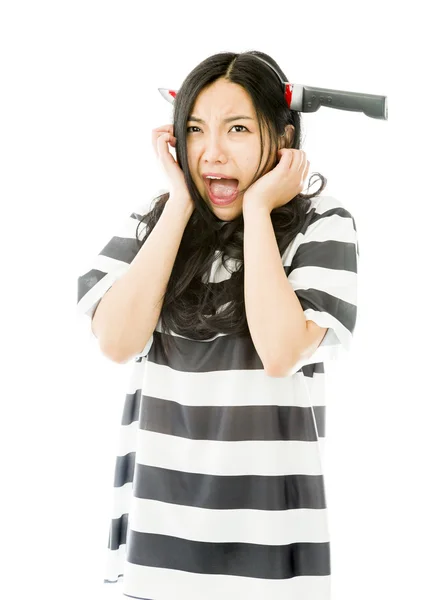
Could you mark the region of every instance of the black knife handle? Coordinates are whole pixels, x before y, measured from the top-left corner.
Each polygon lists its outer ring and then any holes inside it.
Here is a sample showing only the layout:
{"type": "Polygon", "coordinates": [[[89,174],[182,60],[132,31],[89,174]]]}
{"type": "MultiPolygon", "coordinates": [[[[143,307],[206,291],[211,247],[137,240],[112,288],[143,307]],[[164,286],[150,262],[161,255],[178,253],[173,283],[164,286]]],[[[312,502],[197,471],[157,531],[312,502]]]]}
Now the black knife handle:
{"type": "Polygon", "coordinates": [[[370,117],[378,119],[388,120],[388,104],[386,96],[350,92],[306,86],[302,86],[304,90],[302,112],[316,112],[322,106],[341,110],[361,112],[370,117]]]}

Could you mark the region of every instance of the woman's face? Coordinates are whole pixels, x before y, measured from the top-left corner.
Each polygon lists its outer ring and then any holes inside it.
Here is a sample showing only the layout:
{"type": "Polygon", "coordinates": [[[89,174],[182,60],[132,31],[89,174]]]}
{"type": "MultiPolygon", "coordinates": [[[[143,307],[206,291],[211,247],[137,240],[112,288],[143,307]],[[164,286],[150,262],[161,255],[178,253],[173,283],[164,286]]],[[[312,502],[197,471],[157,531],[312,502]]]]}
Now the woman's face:
{"type": "MultiPolygon", "coordinates": [[[[252,101],[242,86],[229,82],[224,79],[219,79],[203,90],[197,98],[187,124],[187,147],[189,166],[192,177],[199,192],[213,212],[222,220],[227,221],[233,220],[242,213],[243,195],[241,192],[231,204],[224,206],[217,206],[210,198],[203,174],[209,172],[218,173],[239,181],[239,188],[243,188],[250,184],[258,167],[261,152],[259,127],[255,110],[252,101]]],[[[269,153],[269,140],[266,134],[264,141],[264,161],[269,153]]]]}

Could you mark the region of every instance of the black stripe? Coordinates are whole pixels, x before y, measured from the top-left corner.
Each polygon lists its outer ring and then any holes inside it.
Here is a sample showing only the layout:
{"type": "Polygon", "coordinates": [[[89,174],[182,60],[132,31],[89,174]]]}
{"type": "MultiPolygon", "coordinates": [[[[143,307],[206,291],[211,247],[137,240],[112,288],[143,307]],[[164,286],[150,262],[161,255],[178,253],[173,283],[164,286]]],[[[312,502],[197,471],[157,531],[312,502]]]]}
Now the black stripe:
{"type": "Polygon", "coordinates": [[[337,206],[329,209],[321,213],[316,211],[316,209],[314,208],[308,212],[306,220],[301,231],[304,235],[308,228],[316,222],[322,219],[327,219],[333,215],[337,215],[341,217],[351,219],[353,225],[356,231],[355,221],[353,217],[349,211],[343,207],[337,206]]]}
{"type": "MultiPolygon", "coordinates": [[[[130,264],[140,250],[140,246],[135,237],[131,238],[114,236],[98,254],[130,264]]],[[[134,227],[136,228],[137,224],[135,222],[134,227]]]]}
{"type": "Polygon", "coordinates": [[[231,441],[318,441],[316,430],[314,413],[311,407],[259,405],[241,406],[186,406],[176,402],[144,395],[140,413],[140,429],[194,440],[231,441]]]}
{"type": "Polygon", "coordinates": [[[159,365],[169,366],[171,369],[186,372],[208,372],[230,370],[263,370],[264,366],[255,348],[250,335],[244,334],[238,334],[219,336],[211,341],[197,341],[175,336],[173,340],[173,349],[170,353],[170,360],[168,361],[162,349],[161,337],[165,335],[154,330],[153,335],[153,343],[149,353],[149,362],[153,362],[159,365]]]}
{"type": "Polygon", "coordinates": [[[324,374],[325,372],[323,363],[311,363],[313,364],[304,365],[301,370],[302,370],[305,376],[308,377],[313,378],[315,374],[324,374]]]}
{"type": "Polygon", "coordinates": [[[326,509],[324,475],[307,475],[303,474],[274,476],[252,475],[230,476],[221,476],[209,474],[190,473],[139,464],[136,464],[136,476],[134,484],[134,496],[144,499],[148,499],[188,506],[219,510],[244,509],[267,510],[285,510],[302,508],[313,509],[326,509]]]}
{"type": "MultiPolygon", "coordinates": [[[[163,365],[177,371],[197,373],[236,370],[264,370],[264,366],[255,348],[250,334],[219,335],[210,340],[192,340],[178,336],[173,336],[169,361],[165,356],[162,344],[162,338],[168,335],[154,330],[152,345],[148,354],[148,360],[158,365],[163,365]]],[[[317,306],[317,310],[324,311],[324,306],[330,307],[330,313],[346,325],[353,328],[356,317],[356,306],[355,306],[328,294],[314,290],[297,291],[301,305],[305,301],[307,308],[317,306]]]]}
{"type": "Polygon", "coordinates": [[[298,576],[330,576],[330,542],[316,543],[302,542],[279,546],[243,543],[216,543],[187,540],[170,536],[138,532],[130,530],[127,557],[128,562],[139,565],[159,568],[176,569],[187,572],[207,574],[217,574],[268,579],[286,579],[298,576]]]}
{"type": "Polygon", "coordinates": [[[121,456],[117,456],[115,464],[114,479],[114,487],[121,487],[129,482],[133,482],[134,477],[135,457],[135,452],[130,452],[125,455],[121,456]]]}
{"type": "Polygon", "coordinates": [[[233,509],[282,510],[301,508],[318,509],[326,508],[325,488],[323,475],[306,475],[302,474],[275,476],[252,475],[222,476],[177,471],[135,463],[135,453],[130,453],[117,458],[114,484],[117,488],[134,481],[135,467],[138,471],[133,493],[136,497],[195,507],[224,510],[233,509]]]}
{"type": "Polygon", "coordinates": [[[123,470],[128,476],[127,481],[122,478],[116,478],[116,483],[123,485],[129,482],[133,483],[133,493],[135,497],[188,506],[219,510],[242,509],[271,510],[285,510],[302,508],[315,509],[326,508],[324,475],[307,475],[303,474],[274,476],[252,475],[240,475],[221,476],[209,474],[190,473],[135,463],[134,453],[130,453],[124,457],[118,457],[118,465],[128,462],[132,466],[123,470]],[[134,469],[138,475],[134,479],[134,469]]]}
{"type": "Polygon", "coordinates": [[[294,254],[291,264],[284,267],[287,276],[296,268],[311,266],[357,273],[357,265],[356,248],[355,243],[331,240],[325,241],[313,241],[301,243],[294,254]]]}
{"type": "Polygon", "coordinates": [[[117,550],[121,544],[125,544],[127,538],[128,516],[127,514],[123,514],[121,517],[111,520],[110,528],[109,531],[108,548],[112,550],[117,550]]]}
{"type": "MultiPolygon", "coordinates": [[[[324,363],[320,363],[314,363],[302,366],[300,370],[302,371],[305,377],[313,378],[315,374],[325,374],[324,363]]],[[[139,363],[143,361],[146,357],[142,356],[134,359],[134,362],[139,363]]]]}
{"type": "Polygon", "coordinates": [[[296,293],[303,310],[312,309],[321,312],[326,311],[344,325],[352,334],[355,328],[357,313],[357,306],[320,290],[310,288],[308,289],[297,289],[296,293]]]}
{"type": "Polygon", "coordinates": [[[96,269],[92,269],[86,273],[78,278],[77,283],[77,305],[83,297],[88,292],[100,281],[105,277],[107,273],[96,269]]]}
{"type": "Polygon", "coordinates": [[[130,425],[134,421],[139,420],[140,402],[142,394],[142,390],[139,388],[133,393],[127,393],[126,396],[123,411],[121,425],[130,425]]]}
{"type": "MultiPolygon", "coordinates": [[[[170,367],[171,369],[186,372],[205,372],[239,370],[263,370],[264,366],[256,350],[250,335],[244,334],[219,335],[215,339],[208,341],[191,340],[178,336],[174,336],[172,347],[170,351],[170,361],[167,360],[162,347],[161,338],[166,335],[154,330],[152,345],[148,355],[149,362],[170,367]]],[[[305,375],[308,370],[303,370],[305,375]]]]}
{"type": "MultiPolygon", "coordinates": [[[[310,407],[282,406],[275,405],[257,406],[185,406],[174,402],[143,395],[143,408],[140,426],[143,429],[171,434],[170,427],[174,428],[172,434],[195,439],[239,440],[262,439],[284,440],[291,439],[309,441],[315,440],[319,437],[325,437],[325,415],[326,407],[322,405],[312,407],[318,433],[317,437],[314,431],[314,422],[310,407]],[[221,425],[221,434],[224,430],[222,424],[228,424],[230,420],[234,421],[234,426],[237,434],[235,438],[230,431],[224,438],[219,436],[220,431],[216,431],[214,437],[210,435],[209,424],[215,422],[217,426],[221,425]],[[269,427],[272,423],[282,429],[271,434],[269,427]],[[252,421],[257,428],[245,435],[252,421]],[[195,431],[195,435],[188,435],[191,430],[195,431]],[[261,422],[255,422],[258,414],[261,422]],[[199,426],[192,425],[192,421],[196,422],[199,426]],[[244,423],[238,427],[240,422],[244,423]]],[[[126,426],[140,419],[140,408],[141,390],[137,389],[133,394],[126,394],[121,425],[126,426]]]]}

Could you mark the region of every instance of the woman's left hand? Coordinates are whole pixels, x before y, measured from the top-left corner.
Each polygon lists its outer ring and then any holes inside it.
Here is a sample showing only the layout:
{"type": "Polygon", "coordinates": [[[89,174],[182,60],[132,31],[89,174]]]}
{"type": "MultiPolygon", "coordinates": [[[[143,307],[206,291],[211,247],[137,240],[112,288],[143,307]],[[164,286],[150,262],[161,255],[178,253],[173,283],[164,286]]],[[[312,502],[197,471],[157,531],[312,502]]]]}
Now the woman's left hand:
{"type": "Polygon", "coordinates": [[[271,211],[286,204],[303,190],[305,181],[309,170],[310,163],[307,159],[306,154],[303,150],[285,148],[278,150],[279,163],[270,171],[258,179],[247,191],[244,195],[243,204],[243,210],[253,210],[259,207],[263,207],[271,211]]]}

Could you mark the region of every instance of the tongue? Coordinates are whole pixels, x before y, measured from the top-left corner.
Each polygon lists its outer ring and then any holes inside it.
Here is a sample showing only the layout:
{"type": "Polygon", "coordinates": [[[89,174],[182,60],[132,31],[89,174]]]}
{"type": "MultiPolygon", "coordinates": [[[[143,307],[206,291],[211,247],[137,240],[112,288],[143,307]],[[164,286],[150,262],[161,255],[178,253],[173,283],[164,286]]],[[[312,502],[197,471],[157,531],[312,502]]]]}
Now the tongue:
{"type": "Polygon", "coordinates": [[[234,179],[223,179],[222,181],[218,181],[212,180],[210,186],[212,194],[220,198],[228,198],[232,196],[236,192],[238,185],[238,180],[234,179]]]}

